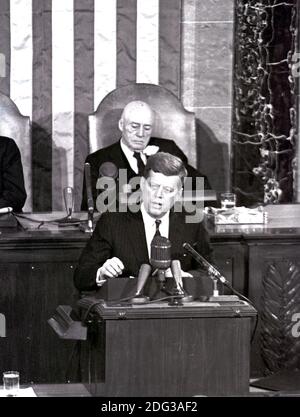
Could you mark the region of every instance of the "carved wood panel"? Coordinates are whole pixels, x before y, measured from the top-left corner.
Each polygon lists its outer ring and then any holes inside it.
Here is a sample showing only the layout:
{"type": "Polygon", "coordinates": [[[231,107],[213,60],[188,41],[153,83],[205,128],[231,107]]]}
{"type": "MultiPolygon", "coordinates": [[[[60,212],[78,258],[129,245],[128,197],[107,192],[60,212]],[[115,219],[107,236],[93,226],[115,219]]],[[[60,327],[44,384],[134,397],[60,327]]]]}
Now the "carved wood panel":
{"type": "Polygon", "coordinates": [[[300,311],[300,246],[297,239],[278,239],[269,239],[263,243],[258,241],[248,241],[249,251],[249,269],[248,273],[249,297],[254,303],[259,313],[259,322],[252,348],[252,369],[253,375],[260,375],[273,373],[281,369],[296,368],[300,362],[300,340],[292,335],[293,321],[293,315],[300,311]]]}
{"type": "Polygon", "coordinates": [[[262,308],[261,315],[261,329],[260,338],[262,358],[266,368],[267,373],[274,372],[284,368],[296,368],[300,366],[300,337],[295,337],[293,329],[296,323],[293,319],[297,313],[300,313],[300,260],[284,258],[280,259],[273,258],[268,260],[265,265],[265,269],[263,274],[261,304],[262,308]]]}

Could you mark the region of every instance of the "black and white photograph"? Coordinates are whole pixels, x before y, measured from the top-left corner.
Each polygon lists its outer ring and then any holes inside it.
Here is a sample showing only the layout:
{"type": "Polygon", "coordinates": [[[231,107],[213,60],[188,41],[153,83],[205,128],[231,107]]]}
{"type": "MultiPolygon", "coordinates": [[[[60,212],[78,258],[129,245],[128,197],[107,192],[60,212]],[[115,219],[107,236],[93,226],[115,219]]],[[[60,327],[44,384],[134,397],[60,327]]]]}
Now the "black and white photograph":
{"type": "Polygon", "coordinates": [[[299,136],[300,2],[294,0],[0,0],[0,397],[81,397],[86,409],[92,400],[95,412],[147,413],[170,412],[199,413],[207,400],[270,401],[300,396],[300,140],[299,136]]]}

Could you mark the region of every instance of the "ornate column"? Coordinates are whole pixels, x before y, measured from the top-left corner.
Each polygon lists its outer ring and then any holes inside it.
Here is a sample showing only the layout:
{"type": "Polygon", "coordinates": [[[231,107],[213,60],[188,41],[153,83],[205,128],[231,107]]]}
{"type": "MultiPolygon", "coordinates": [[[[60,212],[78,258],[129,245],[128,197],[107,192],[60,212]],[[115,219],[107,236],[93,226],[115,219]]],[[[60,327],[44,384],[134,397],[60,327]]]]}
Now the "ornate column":
{"type": "Polygon", "coordinates": [[[250,0],[246,2],[242,0],[236,0],[235,23],[235,42],[233,116],[232,131],[232,181],[233,189],[238,195],[238,203],[250,206],[259,203],[284,203],[296,201],[296,160],[297,138],[296,134],[297,116],[297,99],[295,91],[296,78],[293,63],[297,32],[297,0],[280,1],[272,0],[250,0]]]}

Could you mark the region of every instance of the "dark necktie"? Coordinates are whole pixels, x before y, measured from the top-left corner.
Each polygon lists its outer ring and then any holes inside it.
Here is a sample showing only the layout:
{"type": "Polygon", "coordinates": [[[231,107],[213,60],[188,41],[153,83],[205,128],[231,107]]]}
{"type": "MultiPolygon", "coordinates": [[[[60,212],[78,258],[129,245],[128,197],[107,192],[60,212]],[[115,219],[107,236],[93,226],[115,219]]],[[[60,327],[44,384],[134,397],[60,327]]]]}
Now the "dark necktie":
{"type": "Polygon", "coordinates": [[[141,176],[143,175],[145,165],[143,161],[139,152],[134,152],[133,156],[134,156],[135,159],[136,157],[138,169],[138,175],[141,176]]]}
{"type": "Polygon", "coordinates": [[[161,234],[159,229],[160,223],[161,225],[161,220],[157,220],[159,219],[155,220],[156,227],[156,231],[155,232],[154,237],[157,236],[161,236],[161,234]]]}

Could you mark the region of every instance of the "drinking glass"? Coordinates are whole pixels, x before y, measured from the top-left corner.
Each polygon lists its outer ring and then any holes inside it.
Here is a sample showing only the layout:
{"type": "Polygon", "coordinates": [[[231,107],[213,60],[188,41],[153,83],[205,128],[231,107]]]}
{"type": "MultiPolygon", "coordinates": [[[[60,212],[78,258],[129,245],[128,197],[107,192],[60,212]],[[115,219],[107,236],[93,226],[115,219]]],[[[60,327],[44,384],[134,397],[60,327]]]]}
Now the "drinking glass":
{"type": "Polygon", "coordinates": [[[221,193],[221,208],[224,209],[233,209],[236,205],[236,196],[234,193],[228,192],[224,192],[226,193],[221,193]]]}
{"type": "Polygon", "coordinates": [[[19,372],[17,371],[7,371],[3,372],[3,388],[6,396],[17,396],[19,389],[19,372]]]}

